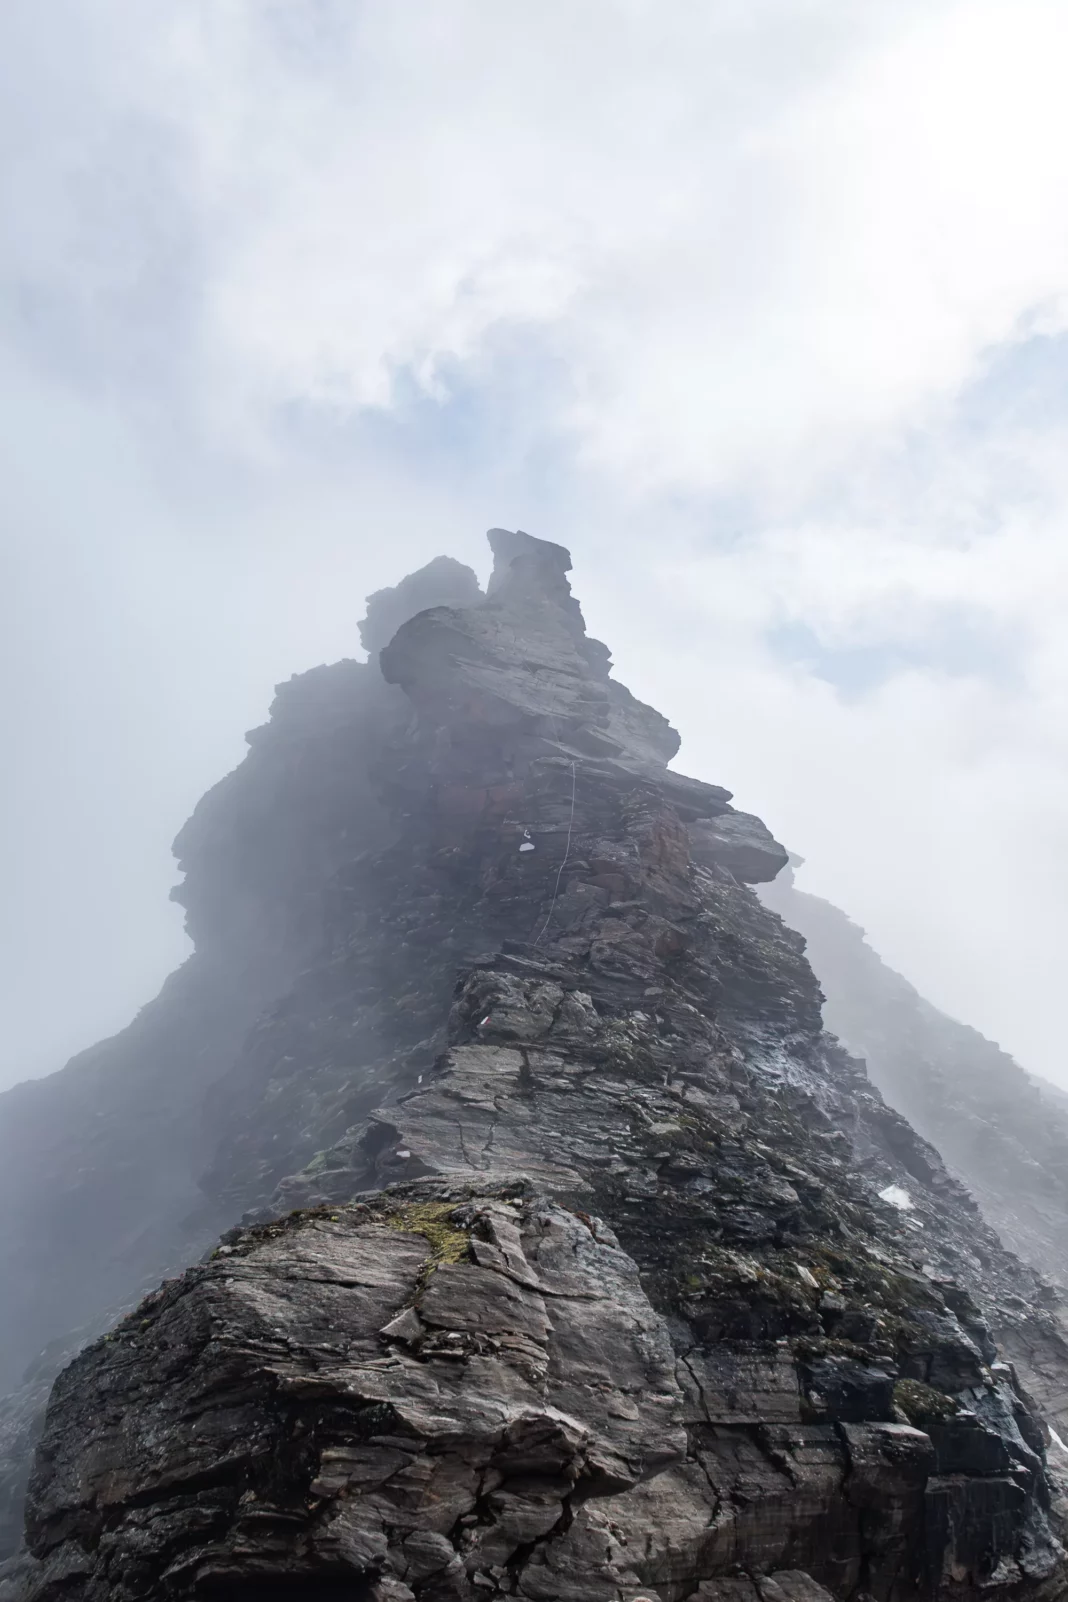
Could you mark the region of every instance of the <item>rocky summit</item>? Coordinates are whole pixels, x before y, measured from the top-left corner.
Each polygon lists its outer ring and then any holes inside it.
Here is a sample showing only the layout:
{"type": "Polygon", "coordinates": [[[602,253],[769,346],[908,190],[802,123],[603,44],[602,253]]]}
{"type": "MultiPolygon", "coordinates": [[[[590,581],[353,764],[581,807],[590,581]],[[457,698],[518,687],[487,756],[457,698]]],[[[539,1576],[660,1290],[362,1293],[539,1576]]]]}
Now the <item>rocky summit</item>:
{"type": "Polygon", "coordinates": [[[1005,1247],[965,1187],[822,1024],[820,992],[800,937],[751,888],[776,879],[788,854],[725,790],[675,772],[676,732],[612,678],[608,649],[587,636],[562,547],[493,529],[494,574],[484,597],[467,570],[442,562],[373,601],[364,638],[373,660],[318,670],[285,688],[244,765],[204,800],[179,842],[196,957],[129,1033],[0,1108],[28,1195],[48,1197],[43,1215],[5,1225],[19,1359],[55,1341],[7,1407],[10,1503],[33,1440],[23,1545],[0,1582],[4,1602],[336,1599],[351,1602],[824,1602],[1060,1598],[1068,1592],[1055,1429],[1068,1404],[1068,1356],[1057,1289],[1005,1247]],[[42,1423],[34,1401],[67,1351],[126,1309],[58,1374],[42,1423]],[[1008,1361],[991,1327],[1014,1309],[1008,1361]],[[81,1228],[71,1284],[58,1272],[81,1228]],[[147,1275],[173,1274],[133,1306],[147,1275]],[[192,1267],[208,1236],[240,1218],[192,1267]]]}

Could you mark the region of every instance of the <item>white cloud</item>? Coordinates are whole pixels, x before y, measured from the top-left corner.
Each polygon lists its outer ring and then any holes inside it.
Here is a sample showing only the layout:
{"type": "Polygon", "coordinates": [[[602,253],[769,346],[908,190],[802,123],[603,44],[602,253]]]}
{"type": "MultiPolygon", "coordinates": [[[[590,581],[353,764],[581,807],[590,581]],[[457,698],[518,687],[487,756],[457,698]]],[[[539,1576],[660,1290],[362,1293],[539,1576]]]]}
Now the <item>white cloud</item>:
{"type": "MultiPolygon", "coordinates": [[[[6,325],[25,358],[111,400],[126,422],[146,528],[166,512],[168,551],[194,552],[212,688],[206,754],[244,718],[250,679],[227,699],[235,613],[265,678],[337,650],[345,620],[319,583],[333,563],[363,564],[368,588],[488,522],[519,522],[573,544],[586,612],[615,647],[622,673],[681,723],[687,763],[732,786],[810,860],[809,879],[866,923],[888,955],[942,1000],[1062,1078],[1052,965],[1068,871],[1064,697],[1068,679],[1064,407],[1017,414],[1008,350],[1062,332],[1068,320],[1068,103],[1062,92],[1068,14],[1050,0],[691,0],[548,0],[542,5],[321,0],[61,0],[48,9],[13,0],[1,116],[12,156],[0,192],[9,227],[6,325]],[[884,653],[880,683],[849,695],[775,645],[776,632],[801,626],[846,673],[849,652],[884,653]],[[412,394],[436,397],[443,430],[458,386],[480,402],[470,465],[417,431],[412,394]],[[314,616],[286,624],[301,560],[314,616]],[[363,434],[369,415],[398,430],[377,457],[363,434]],[[968,662],[948,660],[955,629],[970,641],[968,662]],[[344,547],[344,495],[353,496],[353,549],[344,547]],[[506,447],[485,431],[504,416],[506,447]]],[[[87,512],[112,506],[111,491],[87,481],[87,512]]],[[[158,671],[178,674],[172,631],[158,671]]]]}
{"type": "Polygon", "coordinates": [[[521,8],[464,0],[457,4],[264,6],[252,0],[163,1],[149,13],[125,0],[95,11],[67,1],[65,14],[91,64],[87,86],[59,69],[36,24],[33,55],[74,136],[56,141],[38,109],[31,122],[47,153],[50,192],[31,211],[39,232],[31,265],[41,278],[60,278],[91,321],[108,294],[137,296],[140,275],[164,275],[174,232],[160,214],[173,209],[194,242],[197,307],[190,328],[206,402],[237,429],[281,402],[316,400],[333,407],[389,406],[406,374],[433,391],[445,363],[474,359],[506,324],[530,324],[552,345],[569,380],[553,407],[597,461],[641,489],[776,488],[789,508],[823,471],[886,429],[930,421],[991,344],[1020,335],[1023,326],[1063,327],[1068,259],[1068,115],[1060,81],[1068,18],[1051,0],[938,0],[859,8],[842,0],[662,5],[611,0],[521,8]]]}
{"type": "Polygon", "coordinates": [[[338,406],[390,404],[401,372],[432,388],[445,360],[473,358],[504,322],[535,325],[559,354],[572,388],[556,404],[596,461],[642,488],[776,487],[787,503],[876,431],[926,420],[975,369],[985,347],[1018,334],[1023,318],[1063,326],[1068,258],[1068,110],[1059,82],[1068,36],[1063,7],[1040,0],[872,8],[864,23],[844,0],[812,5],[767,4],[748,16],[735,4],[496,7],[474,0],[444,10],[427,0],[401,10],[374,3],[336,20],[330,58],[300,52],[271,8],[235,3],[182,10],[179,49],[158,65],[167,110],[196,155],[197,197],[213,240],[201,335],[228,403],[243,408],[300,397],[338,406]]]}

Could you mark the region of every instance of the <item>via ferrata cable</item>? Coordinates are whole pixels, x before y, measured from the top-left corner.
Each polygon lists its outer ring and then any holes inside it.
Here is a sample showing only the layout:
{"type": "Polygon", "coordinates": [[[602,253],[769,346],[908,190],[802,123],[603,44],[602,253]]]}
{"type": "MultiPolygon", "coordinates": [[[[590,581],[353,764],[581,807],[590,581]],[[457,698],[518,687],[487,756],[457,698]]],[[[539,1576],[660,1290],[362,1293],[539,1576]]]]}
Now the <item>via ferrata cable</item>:
{"type": "Polygon", "coordinates": [[[574,759],[571,763],[572,779],[572,787],[571,806],[565,851],[557,876],[552,899],[549,910],[541,930],[533,943],[534,947],[540,943],[549,925],[557,900],[562,874],[569,858],[574,820],[577,781],[576,772],[576,764],[574,759]]]}

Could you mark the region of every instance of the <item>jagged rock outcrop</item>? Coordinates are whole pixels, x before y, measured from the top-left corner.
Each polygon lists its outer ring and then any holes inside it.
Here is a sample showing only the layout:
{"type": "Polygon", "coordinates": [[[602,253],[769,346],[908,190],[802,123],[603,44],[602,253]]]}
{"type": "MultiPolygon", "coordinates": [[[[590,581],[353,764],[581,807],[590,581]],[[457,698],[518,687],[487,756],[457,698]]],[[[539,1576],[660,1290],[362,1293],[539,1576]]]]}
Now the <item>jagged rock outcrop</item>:
{"type": "Polygon", "coordinates": [[[787,865],[788,855],[759,818],[736,811],[711,820],[702,820],[690,828],[691,859],[705,867],[723,867],[741,882],[751,884],[771,881],[787,865]]]}
{"type": "Polygon", "coordinates": [[[484,602],[420,610],[381,651],[382,673],[412,714],[391,719],[359,773],[376,793],[380,835],[339,862],[323,900],[322,945],[210,1092],[217,1146],[201,1177],[207,1213],[249,1211],[209,1258],[150,1297],[64,1371],[52,1396],[27,1501],[28,1552],[8,1578],[4,1602],[153,1602],[176,1598],[345,1597],[391,1602],[460,1602],[509,1596],[573,1602],[753,1602],[1064,1597],[1067,1587],[1057,1485],[1026,1367],[999,1361],[985,1309],[1012,1294],[1031,1301],[1018,1323],[1053,1372],[1068,1377],[1054,1294],[1004,1248],[965,1189],[821,1024],[821,995],[798,937],[747,886],[768,877],[782,849],[719,788],[669,771],[678,736],[610,678],[608,650],[586,637],[562,548],[496,529],[494,576],[484,602]]]}
{"type": "MultiPolygon", "coordinates": [[[[230,1070],[255,1018],[285,992],[322,944],[322,892],[342,862],[389,837],[390,821],[367,772],[394,728],[403,728],[411,712],[402,694],[384,683],[376,665],[345,661],[297,676],[277,688],[269,723],[249,735],[250,752],[241,766],[206,794],[175,843],[186,881],[175,895],[184,905],[197,950],[123,1032],[77,1056],[60,1074],[16,1086],[0,1096],[0,1390],[18,1389],[0,1408],[0,1557],[18,1541],[26,1444],[59,1361],[171,1272],[184,1268],[233,1220],[233,1212],[205,1195],[199,1180],[217,1140],[211,1088],[230,1070]]],[[[444,557],[370,601],[361,629],[366,647],[374,653],[412,612],[437,602],[469,603],[481,593],[472,571],[444,557]]]]}

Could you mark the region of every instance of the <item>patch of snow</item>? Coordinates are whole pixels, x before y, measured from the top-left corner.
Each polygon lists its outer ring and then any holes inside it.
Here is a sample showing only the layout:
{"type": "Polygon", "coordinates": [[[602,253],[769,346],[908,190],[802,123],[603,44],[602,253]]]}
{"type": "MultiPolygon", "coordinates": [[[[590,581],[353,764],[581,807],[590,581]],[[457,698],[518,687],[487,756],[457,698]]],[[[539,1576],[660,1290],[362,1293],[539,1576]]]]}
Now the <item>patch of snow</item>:
{"type": "Polygon", "coordinates": [[[891,1184],[887,1186],[878,1193],[881,1200],[903,1211],[912,1211],[914,1205],[908,1191],[899,1186],[891,1184]]]}

